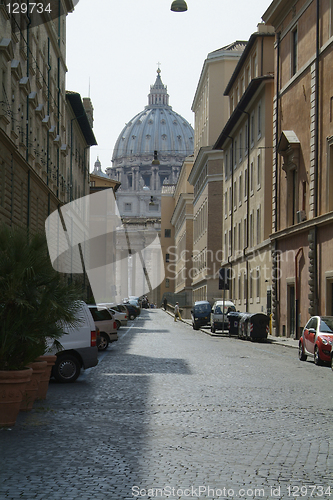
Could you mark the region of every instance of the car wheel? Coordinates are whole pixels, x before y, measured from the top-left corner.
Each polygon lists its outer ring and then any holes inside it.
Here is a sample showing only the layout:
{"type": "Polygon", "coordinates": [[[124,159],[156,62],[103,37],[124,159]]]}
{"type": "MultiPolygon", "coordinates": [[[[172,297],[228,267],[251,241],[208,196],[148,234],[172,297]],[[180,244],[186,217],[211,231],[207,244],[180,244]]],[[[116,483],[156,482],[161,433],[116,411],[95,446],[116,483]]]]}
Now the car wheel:
{"type": "Polygon", "coordinates": [[[299,345],[298,354],[299,360],[304,361],[306,361],[307,357],[308,356],[304,354],[304,351],[302,343],[300,341],[299,345]]]}
{"type": "Polygon", "coordinates": [[[100,339],[98,343],[98,349],[99,351],[103,351],[106,350],[109,344],[109,338],[106,333],[101,333],[100,335],[100,339]]]}
{"type": "Polygon", "coordinates": [[[317,346],[315,346],[314,357],[314,363],[318,366],[322,364],[321,358],[320,358],[319,354],[319,350],[317,346]]]}
{"type": "Polygon", "coordinates": [[[121,325],[120,321],[118,320],[116,320],[117,329],[118,331],[121,325]]]}
{"type": "Polygon", "coordinates": [[[57,360],[52,370],[52,374],[57,381],[64,383],[70,383],[75,381],[78,377],[80,373],[81,367],[80,363],[76,357],[70,354],[66,354],[58,357],[57,356],[57,360]]]}
{"type": "Polygon", "coordinates": [[[130,314],[129,317],[130,320],[134,320],[136,316],[134,314],[130,314]]]}
{"type": "Polygon", "coordinates": [[[199,329],[197,325],[194,323],[192,323],[192,326],[194,330],[198,330],[199,329]]]}

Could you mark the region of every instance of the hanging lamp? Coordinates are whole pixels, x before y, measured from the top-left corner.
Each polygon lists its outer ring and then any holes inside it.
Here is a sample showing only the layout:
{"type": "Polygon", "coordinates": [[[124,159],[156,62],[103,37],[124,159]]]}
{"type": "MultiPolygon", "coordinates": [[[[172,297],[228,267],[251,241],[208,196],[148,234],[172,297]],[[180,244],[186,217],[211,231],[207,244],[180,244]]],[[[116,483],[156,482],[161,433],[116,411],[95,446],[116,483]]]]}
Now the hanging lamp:
{"type": "Polygon", "coordinates": [[[171,7],[171,11],[178,12],[184,12],[188,10],[185,0],[174,0],[172,3],[171,7]]]}

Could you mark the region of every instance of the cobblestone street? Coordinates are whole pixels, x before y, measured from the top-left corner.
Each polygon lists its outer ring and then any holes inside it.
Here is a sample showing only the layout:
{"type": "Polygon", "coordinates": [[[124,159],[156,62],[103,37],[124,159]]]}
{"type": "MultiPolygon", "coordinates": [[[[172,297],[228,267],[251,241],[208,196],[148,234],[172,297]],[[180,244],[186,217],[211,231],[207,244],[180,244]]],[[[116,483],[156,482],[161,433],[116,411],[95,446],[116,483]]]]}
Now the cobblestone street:
{"type": "Polygon", "coordinates": [[[143,310],[140,317],[119,331],[119,340],[100,356],[100,364],[82,375],[76,383],[67,385],[51,382],[46,401],[38,402],[30,413],[21,413],[14,428],[0,431],[1,478],[0,499],[79,500],[124,500],[136,498],[214,499],[225,498],[246,498],[283,499],[299,497],[329,499],[329,485],[333,496],[333,395],[332,391],[333,373],[329,367],[316,367],[312,361],[299,362],[296,350],[271,343],[251,343],[228,337],[214,338],[181,322],[174,323],[173,317],[160,310],[143,310]]]}

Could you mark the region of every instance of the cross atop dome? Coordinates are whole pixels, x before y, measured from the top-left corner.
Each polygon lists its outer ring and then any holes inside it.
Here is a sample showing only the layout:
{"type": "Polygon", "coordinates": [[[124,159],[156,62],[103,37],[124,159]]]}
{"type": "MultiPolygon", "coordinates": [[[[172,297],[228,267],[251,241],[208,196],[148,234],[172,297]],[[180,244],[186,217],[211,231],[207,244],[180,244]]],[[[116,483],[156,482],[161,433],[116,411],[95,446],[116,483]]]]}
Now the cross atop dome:
{"type": "Polygon", "coordinates": [[[158,63],[157,75],[156,80],[154,84],[150,86],[150,92],[148,96],[148,107],[169,107],[169,96],[167,92],[167,87],[163,83],[160,76],[161,72],[160,65],[162,63],[158,63]]]}

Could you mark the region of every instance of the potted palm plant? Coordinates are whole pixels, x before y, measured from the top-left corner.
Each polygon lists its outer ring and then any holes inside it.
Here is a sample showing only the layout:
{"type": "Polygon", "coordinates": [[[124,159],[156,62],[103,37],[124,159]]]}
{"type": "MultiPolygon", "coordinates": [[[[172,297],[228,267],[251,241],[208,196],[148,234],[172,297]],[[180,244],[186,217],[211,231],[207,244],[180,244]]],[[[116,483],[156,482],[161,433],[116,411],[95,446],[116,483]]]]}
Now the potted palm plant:
{"type": "Polygon", "coordinates": [[[77,325],[76,313],[79,307],[80,293],[74,285],[69,285],[60,274],[53,269],[48,255],[45,234],[36,234],[28,236],[26,230],[19,228],[10,228],[2,224],[0,228],[0,399],[0,425],[4,426],[13,425],[16,419],[24,392],[20,384],[12,381],[17,379],[21,382],[25,379],[31,377],[31,369],[27,369],[28,365],[36,360],[40,356],[45,354],[50,339],[56,342],[63,334],[61,323],[65,322],[73,326],[77,325]],[[10,410],[8,419],[5,414],[11,403],[6,403],[6,398],[9,394],[16,409],[10,410]],[[8,375],[11,381],[8,389],[4,381],[8,375]]]}

